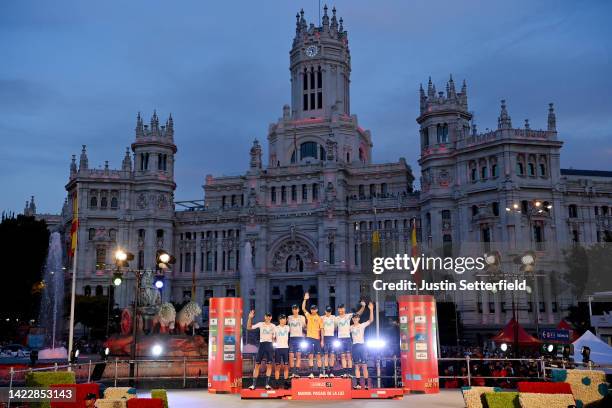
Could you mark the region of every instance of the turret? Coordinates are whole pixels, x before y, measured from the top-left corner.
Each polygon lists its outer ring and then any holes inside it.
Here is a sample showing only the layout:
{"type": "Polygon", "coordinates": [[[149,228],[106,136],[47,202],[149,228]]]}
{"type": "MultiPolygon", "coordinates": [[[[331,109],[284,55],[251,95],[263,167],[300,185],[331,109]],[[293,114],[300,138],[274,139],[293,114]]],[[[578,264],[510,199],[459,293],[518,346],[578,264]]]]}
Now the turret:
{"type": "Polygon", "coordinates": [[[72,157],[70,165],[70,177],[74,177],[76,175],[77,171],[76,159],[76,155],[73,154],[72,157]]]}
{"type": "Polygon", "coordinates": [[[510,129],[512,128],[511,119],[508,113],[506,106],[506,102],[505,100],[501,100],[501,109],[500,114],[498,118],[498,129],[510,129]]]}
{"type": "MultiPolygon", "coordinates": [[[[159,118],[155,110],[150,120],[150,127],[143,124],[143,122],[140,112],[137,116],[136,133],[136,141],[131,145],[135,158],[135,164],[134,168],[137,176],[162,175],[166,178],[173,179],[173,171],[174,155],[177,150],[173,140],[174,130],[174,124],[171,114],[168,118],[164,126],[159,127],[159,118]]],[[[123,160],[122,165],[122,170],[128,170],[132,168],[132,164],[130,155],[128,150],[123,160]]]]}
{"type": "Polygon", "coordinates": [[[132,163],[130,151],[129,147],[127,147],[126,150],[125,155],[122,162],[122,170],[125,171],[131,171],[132,169],[132,163]]]}
{"type": "Polygon", "coordinates": [[[86,145],[82,145],[82,149],[79,162],[79,171],[86,170],[88,169],[88,159],[86,151],[86,145]]]}
{"type": "Polygon", "coordinates": [[[250,168],[253,169],[261,169],[262,165],[262,150],[260,145],[257,139],[253,140],[253,145],[250,150],[250,168]]]}
{"type": "Polygon", "coordinates": [[[342,19],[338,22],[335,8],[332,9],[332,15],[330,19],[325,6],[321,26],[307,25],[302,9],[296,17],[296,34],[290,54],[290,67],[292,87],[291,107],[295,119],[330,116],[333,112],[349,115],[350,55],[347,34],[344,30],[342,19]]]}
{"type": "Polygon", "coordinates": [[[553,103],[549,103],[548,117],[547,121],[548,125],[547,127],[548,131],[556,131],[556,116],[553,103]]]}

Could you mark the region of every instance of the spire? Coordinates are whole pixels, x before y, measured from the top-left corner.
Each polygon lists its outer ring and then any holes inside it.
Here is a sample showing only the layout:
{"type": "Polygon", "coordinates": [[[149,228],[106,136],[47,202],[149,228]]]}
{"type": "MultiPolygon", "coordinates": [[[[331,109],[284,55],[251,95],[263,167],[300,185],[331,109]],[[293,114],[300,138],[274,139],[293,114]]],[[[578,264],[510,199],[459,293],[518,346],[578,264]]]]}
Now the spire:
{"type": "Polygon", "coordinates": [[[512,127],[511,120],[506,108],[506,102],[505,100],[501,100],[501,110],[500,115],[498,119],[498,129],[509,129],[512,127]]]}
{"type": "Polygon", "coordinates": [[[307,28],[307,23],[304,16],[304,11],[302,8],[300,11],[300,29],[301,31],[305,31],[307,28]]]}
{"type": "Polygon", "coordinates": [[[461,103],[467,110],[467,87],[465,79],[464,79],[462,84],[461,93],[461,103]]]}
{"type": "Polygon", "coordinates": [[[76,174],[77,170],[76,159],[76,155],[73,154],[72,157],[70,167],[70,175],[72,176],[76,174]]]}
{"type": "Polygon", "coordinates": [[[525,129],[526,130],[530,130],[530,128],[529,119],[525,119],[524,125],[525,129]]]}
{"type": "Polygon", "coordinates": [[[29,215],[29,202],[30,201],[26,200],[24,208],[23,214],[27,216],[29,215]]]}
{"type": "Polygon", "coordinates": [[[139,138],[145,137],[144,136],[144,128],[142,118],[140,112],[138,112],[137,117],[137,122],[135,130],[137,140],[139,138]]]}
{"type": "Polygon", "coordinates": [[[556,116],[553,103],[549,103],[548,120],[548,131],[556,131],[556,116]]]}
{"type": "Polygon", "coordinates": [[[339,27],[338,31],[341,33],[344,33],[343,20],[342,16],[339,20],[339,27]]]}
{"type": "Polygon", "coordinates": [[[174,130],[174,126],[172,114],[170,112],[168,119],[166,123],[166,135],[171,139],[173,138],[174,130]]]}
{"type": "Polygon", "coordinates": [[[450,78],[447,84],[447,98],[452,99],[456,99],[457,96],[455,88],[455,86],[451,73],[450,78]]]}
{"type": "Polygon", "coordinates": [[[300,32],[300,16],[299,12],[297,13],[296,14],[296,36],[298,36],[300,32]]]}
{"type": "Polygon", "coordinates": [[[427,92],[428,98],[432,99],[435,95],[435,90],[432,83],[431,77],[430,75],[428,82],[428,90],[427,92]]]}
{"type": "Polygon", "coordinates": [[[421,113],[425,111],[426,107],[427,99],[426,95],[421,82],[419,91],[420,95],[420,109],[421,113]]]}
{"type": "Polygon", "coordinates": [[[150,123],[151,132],[154,136],[158,136],[159,134],[159,120],[157,114],[155,109],[151,118],[150,123]]]}
{"type": "Polygon", "coordinates": [[[86,145],[82,145],[82,151],[80,156],[79,165],[79,171],[88,169],[88,159],[86,149],[86,145]]]}
{"type": "Polygon", "coordinates": [[[32,194],[31,199],[29,205],[30,215],[35,215],[36,213],[36,207],[34,197],[32,194]]]}
{"type": "Polygon", "coordinates": [[[132,169],[132,164],[130,152],[130,148],[126,146],[126,150],[125,155],[122,162],[122,170],[125,171],[131,171],[132,169]]]}
{"type": "Polygon", "coordinates": [[[322,19],[322,25],[325,31],[329,26],[329,19],[328,12],[327,14],[328,8],[326,4],[325,3],[323,10],[324,11],[322,19]]]}
{"type": "Polygon", "coordinates": [[[336,8],[334,7],[333,6],[332,11],[331,26],[330,26],[332,31],[337,31],[338,29],[338,24],[336,16],[336,8]]]}

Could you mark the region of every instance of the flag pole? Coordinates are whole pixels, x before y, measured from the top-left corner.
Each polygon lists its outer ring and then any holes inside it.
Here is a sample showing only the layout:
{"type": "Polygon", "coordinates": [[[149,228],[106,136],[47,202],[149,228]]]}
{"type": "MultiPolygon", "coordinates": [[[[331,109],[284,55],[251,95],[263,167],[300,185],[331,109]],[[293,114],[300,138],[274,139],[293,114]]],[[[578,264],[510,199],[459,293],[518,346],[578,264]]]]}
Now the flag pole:
{"type": "MultiPolygon", "coordinates": [[[[74,328],[75,308],[76,286],[77,261],[78,247],[78,197],[78,182],[76,185],[76,192],[75,203],[73,207],[73,222],[77,223],[75,234],[75,243],[73,256],[72,275],[71,293],[70,314],[68,349],[68,362],[70,362],[74,345],[73,339],[74,337],[74,328]]],[[[71,368],[69,365],[69,371],[71,368]]]]}

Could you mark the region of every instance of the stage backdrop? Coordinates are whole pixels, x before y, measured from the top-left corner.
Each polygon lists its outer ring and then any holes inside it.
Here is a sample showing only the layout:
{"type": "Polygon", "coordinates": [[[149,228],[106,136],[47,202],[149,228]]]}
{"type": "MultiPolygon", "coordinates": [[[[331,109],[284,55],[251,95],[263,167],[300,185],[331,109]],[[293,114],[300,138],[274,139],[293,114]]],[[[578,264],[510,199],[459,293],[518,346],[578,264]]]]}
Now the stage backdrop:
{"type": "Polygon", "coordinates": [[[226,392],[238,393],[242,387],[242,352],[241,348],[242,304],[241,298],[210,298],[209,315],[208,381],[208,390],[213,393],[226,392]]]}
{"type": "Polygon", "coordinates": [[[405,392],[416,392],[435,393],[439,392],[437,336],[436,303],[433,296],[421,295],[408,295],[399,297],[398,302],[399,310],[401,365],[403,387],[405,392]]]}

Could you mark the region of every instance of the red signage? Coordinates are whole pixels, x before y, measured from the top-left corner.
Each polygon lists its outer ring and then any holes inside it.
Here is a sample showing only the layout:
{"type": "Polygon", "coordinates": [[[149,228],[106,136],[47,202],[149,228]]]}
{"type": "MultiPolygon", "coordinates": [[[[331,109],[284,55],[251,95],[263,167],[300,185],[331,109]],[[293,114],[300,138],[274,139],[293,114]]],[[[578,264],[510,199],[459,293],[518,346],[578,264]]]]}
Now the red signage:
{"type": "Polygon", "coordinates": [[[434,296],[422,295],[400,296],[398,300],[399,306],[400,344],[401,367],[403,388],[407,392],[411,391],[429,393],[439,393],[439,386],[437,338],[436,303],[434,296]]]}
{"type": "Polygon", "coordinates": [[[351,380],[340,378],[329,378],[315,379],[301,378],[299,379],[293,379],[291,383],[292,395],[292,399],[297,400],[348,400],[352,398],[351,393],[351,380]]]}
{"type": "Polygon", "coordinates": [[[210,298],[209,309],[208,387],[210,393],[227,392],[239,393],[242,386],[242,361],[241,338],[242,316],[242,298],[210,298]]]}

